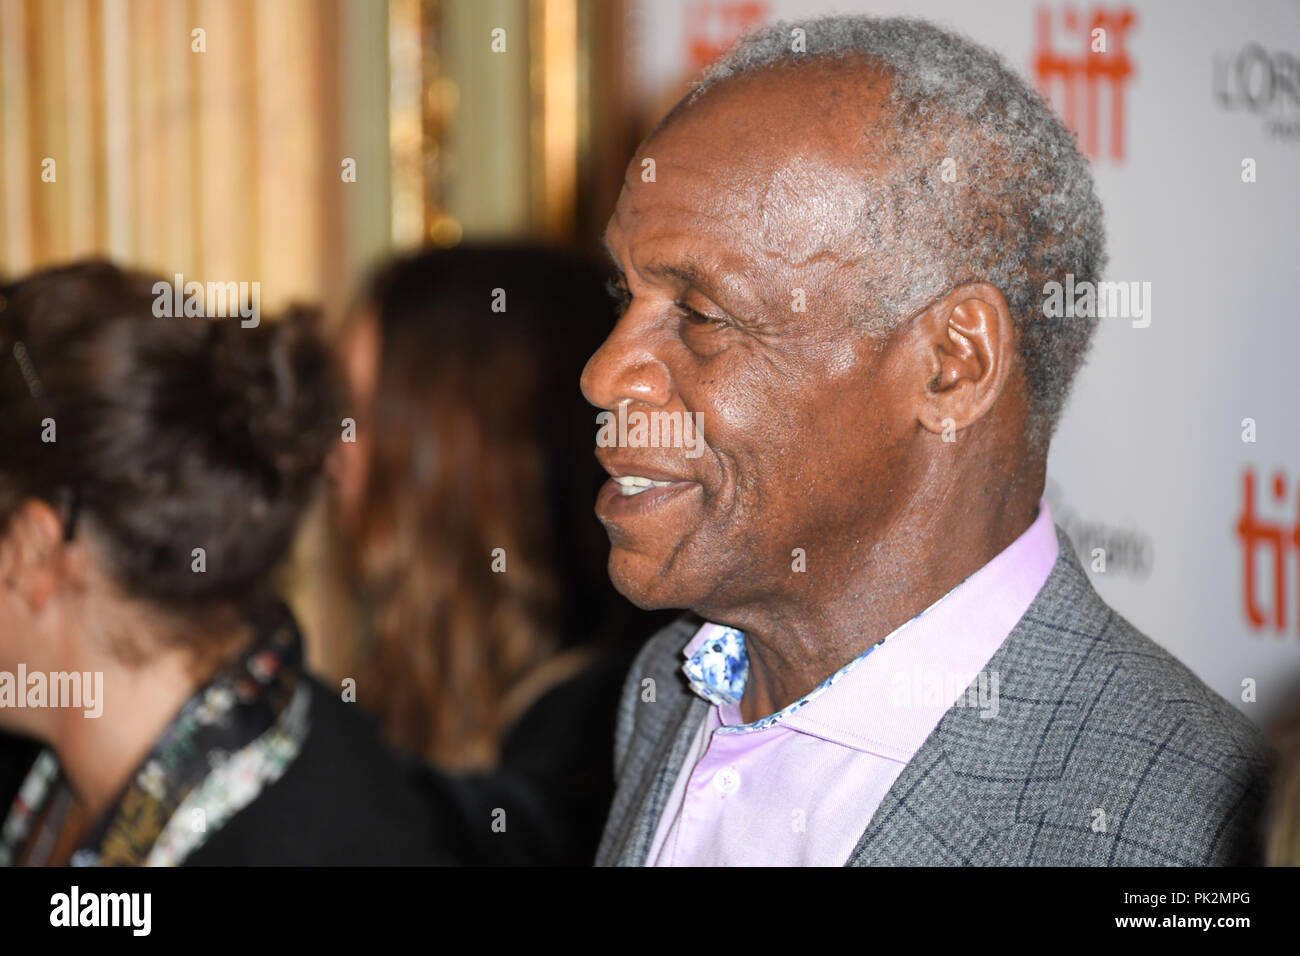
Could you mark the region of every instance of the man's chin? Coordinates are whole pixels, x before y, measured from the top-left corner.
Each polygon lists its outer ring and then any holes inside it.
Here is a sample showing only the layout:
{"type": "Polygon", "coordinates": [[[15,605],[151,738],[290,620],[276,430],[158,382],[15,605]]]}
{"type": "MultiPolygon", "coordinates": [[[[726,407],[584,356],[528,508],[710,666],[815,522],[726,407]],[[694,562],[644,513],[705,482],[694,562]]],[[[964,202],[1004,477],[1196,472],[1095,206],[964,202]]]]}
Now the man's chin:
{"type": "Polygon", "coordinates": [[[658,561],[643,555],[615,547],[611,549],[608,565],[609,576],[615,588],[628,600],[642,610],[654,610],[674,608],[689,608],[694,595],[689,587],[666,569],[666,562],[658,561]]]}

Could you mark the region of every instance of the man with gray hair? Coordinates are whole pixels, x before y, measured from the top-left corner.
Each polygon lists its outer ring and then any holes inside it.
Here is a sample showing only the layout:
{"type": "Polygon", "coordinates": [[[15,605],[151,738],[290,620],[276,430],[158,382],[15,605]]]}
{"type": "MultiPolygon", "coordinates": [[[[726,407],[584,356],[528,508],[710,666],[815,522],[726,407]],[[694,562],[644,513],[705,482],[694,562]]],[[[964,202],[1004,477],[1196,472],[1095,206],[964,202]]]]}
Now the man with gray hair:
{"type": "Polygon", "coordinates": [[[1042,498],[1049,441],[1096,321],[1048,318],[1041,302],[1048,281],[1096,281],[1105,263],[1101,206],[1073,137],[1031,89],[987,50],[920,20],[836,17],[774,26],[741,41],[658,126],[634,155],[605,238],[618,272],[623,314],[582,375],[585,396],[605,411],[687,413],[702,423],[702,456],[667,447],[598,447],[610,476],[595,505],[611,539],[610,576],[641,607],[683,607],[693,612],[649,640],[626,679],[616,731],[617,792],[596,862],[621,865],[838,864],[1229,864],[1252,860],[1268,758],[1259,734],[1245,718],[1100,600],[1042,498]]]}

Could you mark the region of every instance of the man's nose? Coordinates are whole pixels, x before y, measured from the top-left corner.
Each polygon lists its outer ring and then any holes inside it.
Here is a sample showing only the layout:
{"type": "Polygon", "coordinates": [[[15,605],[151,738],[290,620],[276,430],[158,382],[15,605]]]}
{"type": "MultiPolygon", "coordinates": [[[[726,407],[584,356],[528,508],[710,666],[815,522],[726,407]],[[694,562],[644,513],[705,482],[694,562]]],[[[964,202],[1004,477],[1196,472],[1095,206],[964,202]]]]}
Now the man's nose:
{"type": "Polygon", "coordinates": [[[654,406],[665,406],[670,399],[672,378],[665,364],[655,353],[647,325],[635,325],[625,316],[587,363],[581,377],[581,388],[586,399],[597,407],[612,410],[624,402],[654,406]]]}

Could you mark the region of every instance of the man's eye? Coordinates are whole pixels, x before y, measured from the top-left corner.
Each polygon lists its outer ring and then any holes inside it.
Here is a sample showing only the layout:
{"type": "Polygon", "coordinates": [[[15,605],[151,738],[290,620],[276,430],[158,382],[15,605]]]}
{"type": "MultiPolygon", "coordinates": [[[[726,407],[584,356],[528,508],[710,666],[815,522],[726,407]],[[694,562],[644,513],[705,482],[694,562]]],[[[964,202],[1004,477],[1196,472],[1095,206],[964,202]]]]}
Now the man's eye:
{"type": "Polygon", "coordinates": [[[685,320],[693,325],[700,326],[720,326],[723,324],[722,320],[705,315],[693,309],[681,302],[677,302],[673,304],[680,312],[685,320]]]}
{"type": "Polygon", "coordinates": [[[611,279],[605,281],[605,289],[615,303],[617,315],[621,317],[628,309],[632,298],[629,290],[621,282],[611,279]]]}

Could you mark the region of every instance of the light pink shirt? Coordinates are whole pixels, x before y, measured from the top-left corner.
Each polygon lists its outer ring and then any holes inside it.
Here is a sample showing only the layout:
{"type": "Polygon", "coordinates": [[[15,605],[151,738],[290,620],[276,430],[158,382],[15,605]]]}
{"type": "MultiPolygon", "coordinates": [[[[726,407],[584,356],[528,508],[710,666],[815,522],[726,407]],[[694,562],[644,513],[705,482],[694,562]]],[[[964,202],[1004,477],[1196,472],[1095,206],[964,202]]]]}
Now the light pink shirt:
{"type": "MultiPolygon", "coordinates": [[[[1048,506],[1041,500],[1036,521],[1011,545],[924,612],[898,628],[868,654],[845,666],[831,684],[823,686],[763,728],[745,729],[737,704],[714,704],[707,713],[668,800],[647,858],[650,865],[844,865],[890,787],[951,706],[973,706],[990,719],[997,714],[997,675],[983,670],[1040,590],[1058,556],[1058,542],[1048,506]]],[[[728,630],[711,622],[703,626],[682,652],[689,660],[704,643],[728,630]]]]}

